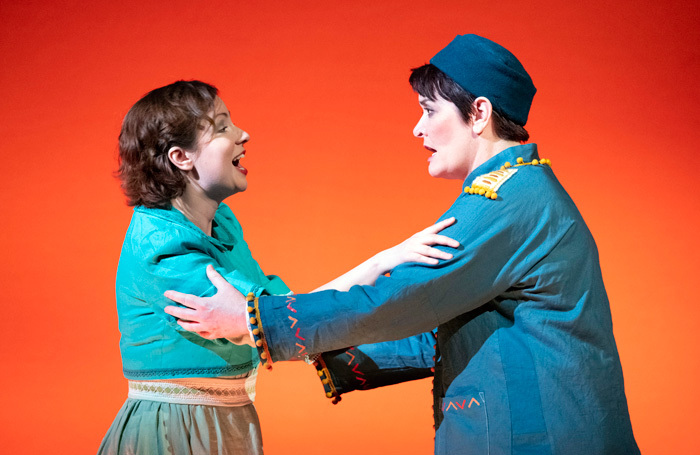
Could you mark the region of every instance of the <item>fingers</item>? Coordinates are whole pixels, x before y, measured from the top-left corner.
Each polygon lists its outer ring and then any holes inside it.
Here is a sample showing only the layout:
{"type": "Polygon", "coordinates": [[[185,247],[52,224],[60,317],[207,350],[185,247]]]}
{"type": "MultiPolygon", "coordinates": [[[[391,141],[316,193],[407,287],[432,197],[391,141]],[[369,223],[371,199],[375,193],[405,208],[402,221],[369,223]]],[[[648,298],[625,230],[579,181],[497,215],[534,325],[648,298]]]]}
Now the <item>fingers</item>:
{"type": "Polygon", "coordinates": [[[196,314],[196,310],[190,308],[173,306],[167,306],[164,308],[164,312],[178,319],[183,320],[193,320],[196,314]]]}
{"type": "Polygon", "coordinates": [[[177,322],[179,326],[183,328],[185,330],[193,332],[197,332],[197,330],[201,330],[201,328],[198,323],[194,322],[179,320],[177,322]]]}
{"type": "Polygon", "coordinates": [[[165,297],[171,300],[190,308],[196,309],[200,308],[197,301],[198,297],[189,294],[185,294],[177,291],[169,290],[164,293],[165,297]]]}
{"type": "Polygon", "coordinates": [[[447,260],[452,259],[453,255],[447,252],[432,247],[427,246],[417,251],[423,257],[436,259],[436,264],[438,259],[447,260]]]}
{"type": "Polygon", "coordinates": [[[202,328],[199,323],[183,321],[178,321],[178,325],[184,329],[190,332],[194,332],[201,337],[207,339],[214,339],[219,338],[215,334],[206,331],[202,331],[202,328]]]}
{"type": "Polygon", "coordinates": [[[211,263],[206,269],[206,273],[209,279],[216,288],[217,289],[217,293],[221,292],[223,296],[223,294],[230,295],[234,297],[243,297],[242,293],[228,282],[222,275],[218,273],[211,263]]]}
{"type": "Polygon", "coordinates": [[[429,246],[432,245],[438,245],[447,246],[453,248],[457,248],[461,245],[459,242],[449,237],[443,235],[435,234],[424,234],[422,233],[412,238],[417,244],[429,246]]]}
{"type": "Polygon", "coordinates": [[[439,264],[439,260],[430,257],[424,256],[417,256],[415,260],[413,262],[421,263],[431,265],[435,265],[439,264]]]}
{"type": "Polygon", "coordinates": [[[456,222],[456,217],[451,217],[446,219],[432,225],[423,230],[422,232],[434,234],[439,232],[449,226],[450,226],[456,222]]]}
{"type": "Polygon", "coordinates": [[[450,247],[454,248],[458,248],[460,246],[459,242],[449,237],[443,235],[433,234],[428,239],[425,243],[431,245],[441,245],[450,247]]]}
{"type": "Polygon", "coordinates": [[[225,286],[229,284],[215,269],[210,263],[206,268],[206,272],[207,276],[213,285],[219,290],[225,286]]]}
{"type": "Polygon", "coordinates": [[[451,217],[430,226],[417,234],[415,236],[420,243],[427,245],[442,245],[456,248],[460,246],[459,242],[447,236],[436,234],[449,226],[453,225],[456,221],[456,217],[451,217]]]}

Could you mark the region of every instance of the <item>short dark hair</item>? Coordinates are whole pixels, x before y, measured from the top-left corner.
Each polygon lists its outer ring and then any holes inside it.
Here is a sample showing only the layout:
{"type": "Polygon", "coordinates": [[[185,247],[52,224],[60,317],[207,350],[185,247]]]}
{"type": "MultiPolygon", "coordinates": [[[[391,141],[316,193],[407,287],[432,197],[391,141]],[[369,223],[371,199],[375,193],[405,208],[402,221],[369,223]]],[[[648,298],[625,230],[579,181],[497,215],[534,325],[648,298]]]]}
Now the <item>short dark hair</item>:
{"type": "Polygon", "coordinates": [[[133,105],[124,118],[119,138],[119,167],[117,174],[121,181],[121,186],[127,198],[127,204],[131,206],[161,207],[169,205],[170,200],[183,194],[186,187],[186,177],[168,158],[168,151],[175,146],[187,150],[195,150],[203,122],[214,123],[209,114],[213,109],[218,92],[218,88],[200,81],[190,81],[178,81],[169,85],[152,90],[133,105]]]}
{"type": "MultiPolygon", "coordinates": [[[[411,70],[409,81],[414,91],[431,101],[435,101],[438,96],[454,104],[458,109],[464,121],[470,123],[476,113],[474,103],[477,97],[460,86],[456,82],[435,66],[430,63],[411,70]]],[[[492,113],[494,132],[499,138],[511,141],[524,142],[529,139],[529,134],[524,127],[507,118],[494,107],[492,113]]]]}

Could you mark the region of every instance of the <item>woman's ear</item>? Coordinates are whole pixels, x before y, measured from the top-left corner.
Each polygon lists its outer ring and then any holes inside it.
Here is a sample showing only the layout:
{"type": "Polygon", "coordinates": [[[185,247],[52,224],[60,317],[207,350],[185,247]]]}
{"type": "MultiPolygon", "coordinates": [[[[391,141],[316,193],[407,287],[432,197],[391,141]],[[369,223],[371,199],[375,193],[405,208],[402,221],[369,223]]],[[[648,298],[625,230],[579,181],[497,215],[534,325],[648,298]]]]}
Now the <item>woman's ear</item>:
{"type": "Polygon", "coordinates": [[[195,163],[192,160],[192,155],[179,147],[175,146],[168,149],[167,155],[169,159],[175,166],[184,171],[188,171],[192,169],[195,163]]]}
{"type": "Polygon", "coordinates": [[[480,134],[485,131],[490,122],[493,109],[490,100],[484,97],[478,97],[474,102],[475,111],[472,124],[473,129],[476,134],[480,134]]]}

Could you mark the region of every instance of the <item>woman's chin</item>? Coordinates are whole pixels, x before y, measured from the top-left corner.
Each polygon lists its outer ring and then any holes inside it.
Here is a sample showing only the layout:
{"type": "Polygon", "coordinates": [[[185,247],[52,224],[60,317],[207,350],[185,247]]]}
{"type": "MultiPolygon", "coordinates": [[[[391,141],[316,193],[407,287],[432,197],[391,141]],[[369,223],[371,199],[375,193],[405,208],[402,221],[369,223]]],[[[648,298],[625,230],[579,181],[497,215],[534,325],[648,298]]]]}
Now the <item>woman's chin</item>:
{"type": "Polygon", "coordinates": [[[436,167],[430,166],[429,165],[428,171],[429,175],[434,178],[447,178],[444,171],[436,167]]]}
{"type": "Polygon", "coordinates": [[[246,191],[247,187],[247,185],[243,185],[243,186],[238,187],[232,191],[228,197],[232,196],[239,193],[246,191]]]}

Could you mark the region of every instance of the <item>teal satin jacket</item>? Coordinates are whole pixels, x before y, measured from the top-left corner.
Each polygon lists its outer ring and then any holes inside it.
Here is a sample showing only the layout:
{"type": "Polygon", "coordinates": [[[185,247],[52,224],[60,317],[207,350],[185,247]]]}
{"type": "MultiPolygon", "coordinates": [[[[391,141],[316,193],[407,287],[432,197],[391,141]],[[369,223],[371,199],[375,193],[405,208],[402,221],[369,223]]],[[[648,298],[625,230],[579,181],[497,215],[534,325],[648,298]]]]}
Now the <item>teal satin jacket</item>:
{"type": "Polygon", "coordinates": [[[289,290],[279,277],[265,275],[252,256],[243,236],[241,226],[228,206],[220,204],[213,221],[212,236],[207,235],[192,223],[179,211],[171,207],[167,209],[136,207],[122,247],[116,279],[116,296],[121,336],[120,345],[124,374],[127,379],[161,379],[185,377],[216,377],[242,374],[254,368],[258,362],[257,354],[249,346],[237,346],[225,340],[207,340],[181,329],[174,318],[164,313],[163,308],[174,303],[162,295],[166,290],[173,289],[201,296],[213,295],[216,291],[206,276],[205,268],[210,263],[232,284],[244,292],[279,294],[287,294],[289,290]]]}

